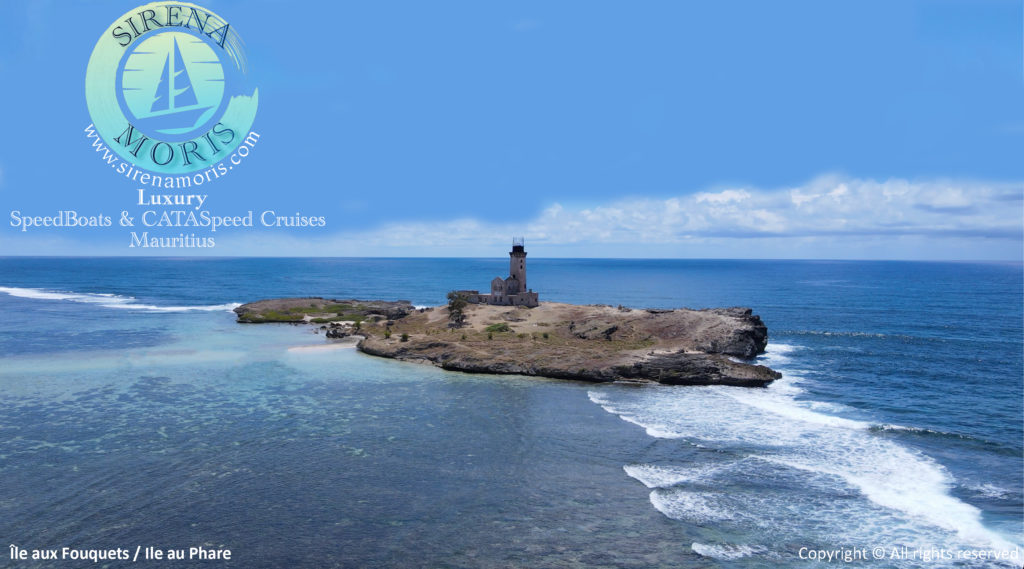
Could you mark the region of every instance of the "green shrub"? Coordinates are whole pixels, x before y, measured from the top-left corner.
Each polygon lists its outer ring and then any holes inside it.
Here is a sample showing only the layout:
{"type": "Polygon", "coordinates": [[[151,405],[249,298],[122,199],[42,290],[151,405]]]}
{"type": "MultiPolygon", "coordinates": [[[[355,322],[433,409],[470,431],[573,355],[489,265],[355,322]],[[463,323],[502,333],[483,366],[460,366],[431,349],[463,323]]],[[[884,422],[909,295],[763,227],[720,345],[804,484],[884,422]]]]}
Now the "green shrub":
{"type": "Polygon", "coordinates": [[[302,315],[286,314],[276,311],[271,310],[263,313],[263,319],[268,320],[293,322],[303,320],[302,315]]]}
{"type": "Polygon", "coordinates": [[[401,342],[407,342],[409,339],[409,334],[407,333],[402,333],[400,339],[401,342]]]}
{"type": "Polygon", "coordinates": [[[544,332],[542,335],[543,338],[545,339],[549,339],[549,334],[548,332],[544,332]]]}
{"type": "Polygon", "coordinates": [[[485,331],[490,333],[497,332],[508,332],[512,330],[507,323],[501,322],[503,323],[497,323],[486,327],[485,331]]]}
{"type": "Polygon", "coordinates": [[[465,322],[465,316],[464,311],[468,303],[465,295],[451,290],[447,295],[449,315],[449,325],[452,327],[461,327],[465,322]]]}

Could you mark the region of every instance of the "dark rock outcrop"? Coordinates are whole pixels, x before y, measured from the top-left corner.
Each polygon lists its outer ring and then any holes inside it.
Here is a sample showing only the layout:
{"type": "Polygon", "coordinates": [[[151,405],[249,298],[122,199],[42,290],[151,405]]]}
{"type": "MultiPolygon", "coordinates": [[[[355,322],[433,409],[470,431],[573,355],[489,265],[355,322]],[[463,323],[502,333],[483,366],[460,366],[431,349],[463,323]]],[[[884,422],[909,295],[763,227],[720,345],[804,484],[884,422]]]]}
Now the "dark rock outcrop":
{"type": "Polygon", "coordinates": [[[772,381],[781,377],[779,373],[765,366],[737,362],[718,354],[673,353],[653,356],[641,362],[636,362],[629,366],[616,367],[617,374],[624,379],[647,379],[666,384],[679,385],[701,385],[714,384],[750,387],[763,387],[772,381]]]}
{"type": "Polygon", "coordinates": [[[410,361],[430,362],[445,369],[476,373],[517,374],[598,382],[621,381],[649,381],[681,385],[705,385],[712,384],[754,387],[764,386],[782,376],[770,368],[733,359],[750,358],[764,351],[768,338],[766,325],[748,308],[696,310],[685,309],[632,311],[604,306],[581,306],[546,303],[514,315],[479,305],[466,310],[467,324],[462,331],[441,330],[445,309],[433,318],[416,314],[395,323],[395,330],[411,334],[406,342],[371,334],[359,343],[359,349],[368,354],[410,361]]]}
{"type": "Polygon", "coordinates": [[[728,316],[743,324],[725,332],[718,337],[712,338],[701,348],[708,353],[718,353],[736,356],[743,358],[751,358],[763,352],[767,346],[768,338],[767,328],[759,316],[752,314],[752,309],[735,307],[720,309],[708,309],[707,311],[728,316]]]}

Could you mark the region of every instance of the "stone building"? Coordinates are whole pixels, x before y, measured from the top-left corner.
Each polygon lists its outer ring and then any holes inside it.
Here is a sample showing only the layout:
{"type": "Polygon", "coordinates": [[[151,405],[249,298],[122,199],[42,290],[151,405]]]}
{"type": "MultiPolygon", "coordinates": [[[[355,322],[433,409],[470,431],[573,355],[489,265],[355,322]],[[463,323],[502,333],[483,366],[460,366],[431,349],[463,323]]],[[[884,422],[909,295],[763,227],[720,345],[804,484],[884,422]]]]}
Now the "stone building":
{"type": "Polygon", "coordinates": [[[461,290],[456,292],[465,297],[468,303],[499,305],[535,307],[539,305],[538,294],[527,288],[525,262],[526,254],[523,238],[513,238],[512,249],[510,253],[510,266],[508,278],[495,277],[491,282],[490,294],[482,294],[475,290],[461,290]]]}

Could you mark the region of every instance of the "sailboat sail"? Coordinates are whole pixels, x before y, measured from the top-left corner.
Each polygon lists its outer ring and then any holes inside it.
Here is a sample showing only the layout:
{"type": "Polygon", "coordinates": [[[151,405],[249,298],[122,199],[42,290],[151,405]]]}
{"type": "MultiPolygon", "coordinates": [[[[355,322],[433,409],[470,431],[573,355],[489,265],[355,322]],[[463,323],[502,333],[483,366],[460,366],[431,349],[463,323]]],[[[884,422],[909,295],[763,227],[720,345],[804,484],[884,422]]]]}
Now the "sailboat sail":
{"type": "Polygon", "coordinates": [[[174,96],[174,107],[184,107],[196,105],[197,101],[190,78],[179,50],[176,38],[174,40],[174,61],[175,73],[174,88],[176,92],[174,96]]]}
{"type": "Polygon", "coordinates": [[[146,125],[158,130],[189,128],[194,126],[199,117],[212,107],[197,107],[198,103],[194,89],[177,42],[177,37],[173,39],[173,68],[171,54],[168,54],[154,97],[150,112],[154,113],[147,117],[141,117],[137,119],[138,126],[146,125]]]}
{"type": "Polygon", "coordinates": [[[170,60],[170,56],[168,54],[160,80],[158,84],[152,105],[150,111],[153,112],[167,110],[171,98],[167,97],[170,60]]]}

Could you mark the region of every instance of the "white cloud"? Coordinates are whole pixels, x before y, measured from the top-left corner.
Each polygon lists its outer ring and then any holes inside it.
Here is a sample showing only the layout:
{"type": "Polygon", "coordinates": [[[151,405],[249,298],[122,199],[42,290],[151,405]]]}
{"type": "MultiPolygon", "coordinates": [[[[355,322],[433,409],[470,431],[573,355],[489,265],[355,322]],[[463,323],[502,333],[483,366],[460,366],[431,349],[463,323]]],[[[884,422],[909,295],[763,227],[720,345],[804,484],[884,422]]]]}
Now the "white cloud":
{"type": "Polygon", "coordinates": [[[999,182],[874,180],[821,177],[797,187],[766,190],[748,187],[659,198],[633,198],[582,207],[553,203],[532,219],[497,223],[466,218],[443,221],[389,223],[370,230],[345,230],[319,235],[292,235],[260,229],[219,234],[215,250],[187,254],[318,256],[498,256],[512,236],[525,235],[536,256],[602,257],[847,258],[960,259],[1020,259],[1024,245],[1024,184],[999,182]]]}
{"type": "Polygon", "coordinates": [[[751,194],[744,190],[734,190],[730,189],[715,193],[699,193],[694,196],[696,202],[701,203],[705,202],[713,204],[721,204],[733,202],[741,202],[750,198],[751,194]]]}
{"type": "Polygon", "coordinates": [[[1013,257],[1021,247],[1023,184],[972,182],[844,179],[828,175],[798,187],[777,189],[735,188],[662,198],[633,198],[587,207],[573,207],[555,203],[531,220],[505,223],[487,223],[471,219],[424,223],[392,223],[373,230],[339,234],[332,247],[360,254],[386,254],[390,251],[427,255],[490,255],[513,235],[525,235],[532,244],[559,255],[600,256],[619,255],[632,256],[702,256],[712,250],[723,256],[749,257],[802,255],[821,257],[877,256],[886,252],[888,242],[905,258],[959,258],[999,240],[998,255],[1013,257]]]}

